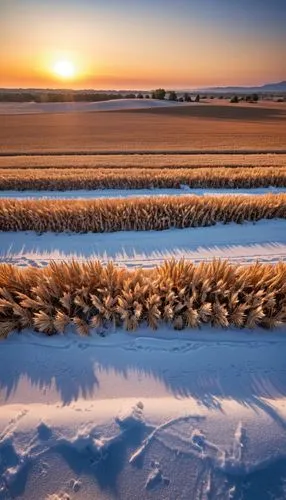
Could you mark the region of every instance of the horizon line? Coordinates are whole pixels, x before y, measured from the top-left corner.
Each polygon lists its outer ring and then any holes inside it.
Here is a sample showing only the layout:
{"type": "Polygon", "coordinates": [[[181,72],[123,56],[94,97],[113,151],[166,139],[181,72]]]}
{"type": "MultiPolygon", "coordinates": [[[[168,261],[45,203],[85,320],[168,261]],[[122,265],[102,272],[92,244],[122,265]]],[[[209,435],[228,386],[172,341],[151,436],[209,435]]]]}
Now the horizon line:
{"type": "Polygon", "coordinates": [[[197,91],[205,91],[217,89],[221,89],[222,90],[232,88],[262,88],[265,86],[278,85],[284,83],[286,84],[286,76],[284,80],[272,82],[268,82],[255,85],[251,85],[247,84],[243,85],[239,85],[234,84],[230,85],[216,85],[204,87],[203,86],[191,87],[169,87],[163,85],[146,89],[140,88],[141,87],[133,88],[107,88],[107,89],[91,87],[74,88],[43,86],[34,86],[36,87],[27,86],[21,87],[23,86],[6,86],[0,87],[0,91],[4,91],[8,90],[12,91],[17,90],[22,90],[27,91],[31,90],[36,91],[40,91],[44,90],[46,91],[79,92],[114,92],[118,93],[123,92],[140,92],[149,93],[159,88],[164,88],[166,92],[173,91],[190,91],[188,92],[197,91]]]}

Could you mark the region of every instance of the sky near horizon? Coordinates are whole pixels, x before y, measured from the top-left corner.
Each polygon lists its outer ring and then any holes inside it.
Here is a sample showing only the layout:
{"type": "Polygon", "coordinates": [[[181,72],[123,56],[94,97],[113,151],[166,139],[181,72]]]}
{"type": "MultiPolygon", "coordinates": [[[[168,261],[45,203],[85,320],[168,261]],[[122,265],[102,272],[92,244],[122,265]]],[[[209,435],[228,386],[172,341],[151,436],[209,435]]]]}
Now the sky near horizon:
{"type": "Polygon", "coordinates": [[[33,87],[119,89],[150,89],[160,86],[170,89],[203,87],[219,85],[257,85],[286,79],[286,0],[0,0],[0,87],[33,87]],[[72,66],[72,74],[60,74],[59,69],[65,73],[66,62],[72,66]]]}

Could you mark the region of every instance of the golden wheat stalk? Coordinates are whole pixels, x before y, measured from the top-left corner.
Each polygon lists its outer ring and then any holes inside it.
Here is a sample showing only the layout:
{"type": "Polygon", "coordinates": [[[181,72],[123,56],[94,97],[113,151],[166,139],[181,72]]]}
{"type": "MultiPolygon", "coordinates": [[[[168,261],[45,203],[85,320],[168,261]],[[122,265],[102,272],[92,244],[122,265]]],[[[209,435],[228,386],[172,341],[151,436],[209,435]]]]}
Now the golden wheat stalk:
{"type": "Polygon", "coordinates": [[[0,264],[0,337],[5,338],[11,331],[29,328],[51,335],[57,333],[63,334],[68,325],[72,325],[80,335],[87,335],[91,329],[109,328],[111,326],[123,326],[128,330],[134,330],[140,325],[146,324],[155,329],[163,322],[169,323],[176,329],[191,327],[197,328],[202,324],[209,324],[215,327],[253,328],[258,326],[268,328],[272,328],[286,323],[286,264],[281,262],[275,265],[257,263],[249,266],[240,266],[217,260],[197,265],[189,262],[171,260],[154,269],[148,270],[137,269],[131,270],[120,268],[111,263],[105,266],[98,261],[62,263],[51,263],[47,268],[20,268],[6,264],[0,264]]]}
{"type": "Polygon", "coordinates": [[[174,197],[176,196],[116,199],[80,200],[54,200],[48,199],[32,200],[0,199],[0,230],[5,231],[32,230],[39,232],[49,231],[58,232],[68,231],[77,232],[110,232],[124,230],[161,230],[171,228],[181,228],[213,225],[219,222],[226,223],[232,222],[241,223],[245,221],[257,221],[264,218],[286,218],[286,194],[270,194],[259,196],[186,196],[174,197]]]}
{"type": "Polygon", "coordinates": [[[220,167],[214,168],[183,168],[179,169],[135,168],[125,170],[121,168],[77,169],[32,169],[0,169],[0,190],[26,190],[30,189],[43,190],[109,189],[161,188],[178,188],[182,185],[186,185],[192,188],[253,188],[273,186],[280,187],[286,187],[286,166],[275,168],[271,167],[233,168],[220,167]]]}

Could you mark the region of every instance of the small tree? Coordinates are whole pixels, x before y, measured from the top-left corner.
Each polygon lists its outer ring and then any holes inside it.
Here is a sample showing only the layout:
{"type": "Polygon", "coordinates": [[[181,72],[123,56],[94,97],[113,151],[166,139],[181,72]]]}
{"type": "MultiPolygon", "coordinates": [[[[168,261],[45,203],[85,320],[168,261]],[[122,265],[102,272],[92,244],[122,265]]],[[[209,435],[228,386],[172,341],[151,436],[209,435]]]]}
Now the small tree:
{"type": "Polygon", "coordinates": [[[195,102],[200,102],[200,95],[198,95],[200,94],[196,95],[195,100],[195,102]]]}
{"type": "Polygon", "coordinates": [[[230,103],[238,103],[239,101],[238,97],[236,96],[238,95],[234,95],[230,100],[230,103]]]}
{"type": "Polygon", "coordinates": [[[191,96],[187,93],[185,93],[184,96],[184,101],[187,102],[192,102],[192,100],[191,96]]]}
{"type": "Polygon", "coordinates": [[[245,97],[246,102],[254,103],[258,102],[259,98],[258,94],[254,93],[255,94],[250,94],[245,97]]]}
{"type": "Polygon", "coordinates": [[[150,95],[148,94],[144,96],[146,97],[144,98],[149,99],[150,97],[150,95]]]}
{"type": "Polygon", "coordinates": [[[157,89],[152,92],[152,97],[153,99],[164,100],[166,95],[166,93],[165,89],[161,88],[157,89]]]}
{"type": "Polygon", "coordinates": [[[177,101],[177,95],[175,91],[170,91],[169,94],[169,100],[172,101],[177,101]]]}
{"type": "Polygon", "coordinates": [[[141,93],[140,92],[137,96],[138,99],[143,99],[143,94],[141,93]]]}

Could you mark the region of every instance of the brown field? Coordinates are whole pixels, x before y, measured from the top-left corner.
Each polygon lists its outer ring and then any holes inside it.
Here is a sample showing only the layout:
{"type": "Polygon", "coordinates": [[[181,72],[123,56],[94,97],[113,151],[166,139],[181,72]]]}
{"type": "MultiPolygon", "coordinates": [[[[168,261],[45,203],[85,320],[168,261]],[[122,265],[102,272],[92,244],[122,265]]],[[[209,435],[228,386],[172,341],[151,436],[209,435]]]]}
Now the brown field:
{"type": "Polygon", "coordinates": [[[248,188],[273,186],[278,187],[286,187],[286,165],[282,167],[259,167],[215,168],[179,169],[135,168],[126,170],[121,168],[103,169],[51,169],[0,169],[0,190],[49,190],[106,189],[175,188],[180,188],[181,185],[186,185],[192,188],[248,188]]]}
{"type": "Polygon", "coordinates": [[[50,168],[59,169],[82,169],[86,168],[95,169],[112,168],[119,169],[158,168],[160,169],[179,168],[220,167],[232,168],[241,167],[286,167],[286,154],[253,154],[249,155],[237,154],[228,155],[218,154],[186,155],[159,154],[157,155],[122,155],[82,155],[68,156],[64,155],[58,156],[14,156],[10,157],[0,156],[0,169],[46,169],[50,168]]]}
{"type": "Polygon", "coordinates": [[[4,199],[0,200],[0,231],[18,231],[33,230],[39,232],[51,231],[56,232],[68,231],[81,233],[86,232],[110,232],[127,230],[160,230],[172,228],[182,228],[214,225],[219,222],[224,223],[232,222],[241,223],[245,221],[256,221],[261,219],[286,218],[286,194],[270,194],[259,196],[200,196],[168,196],[161,198],[150,197],[142,198],[83,200],[54,200],[50,199],[30,200],[4,199]]]}
{"type": "Polygon", "coordinates": [[[286,264],[267,265],[258,263],[248,266],[235,266],[226,262],[214,261],[210,263],[202,263],[197,266],[191,263],[170,261],[152,270],[133,270],[121,269],[110,263],[106,267],[97,261],[88,261],[84,263],[54,263],[43,269],[30,267],[23,269],[6,264],[0,264],[0,337],[5,338],[11,331],[29,328],[51,335],[64,332],[67,326],[74,325],[79,335],[87,335],[92,327],[102,334],[109,325],[123,326],[128,330],[134,330],[141,324],[147,323],[154,330],[162,322],[169,323],[176,329],[183,329],[187,327],[197,327],[204,322],[219,327],[231,326],[252,328],[258,326],[270,328],[286,323],[286,264]]]}
{"type": "Polygon", "coordinates": [[[199,150],[214,149],[220,151],[228,149],[235,150],[251,149],[255,150],[284,149],[286,144],[286,103],[281,104],[264,102],[257,105],[245,104],[234,105],[215,102],[189,105],[180,107],[145,109],[133,111],[100,112],[65,114],[0,115],[0,151],[39,151],[43,152],[60,151],[133,150],[199,150]]]}

